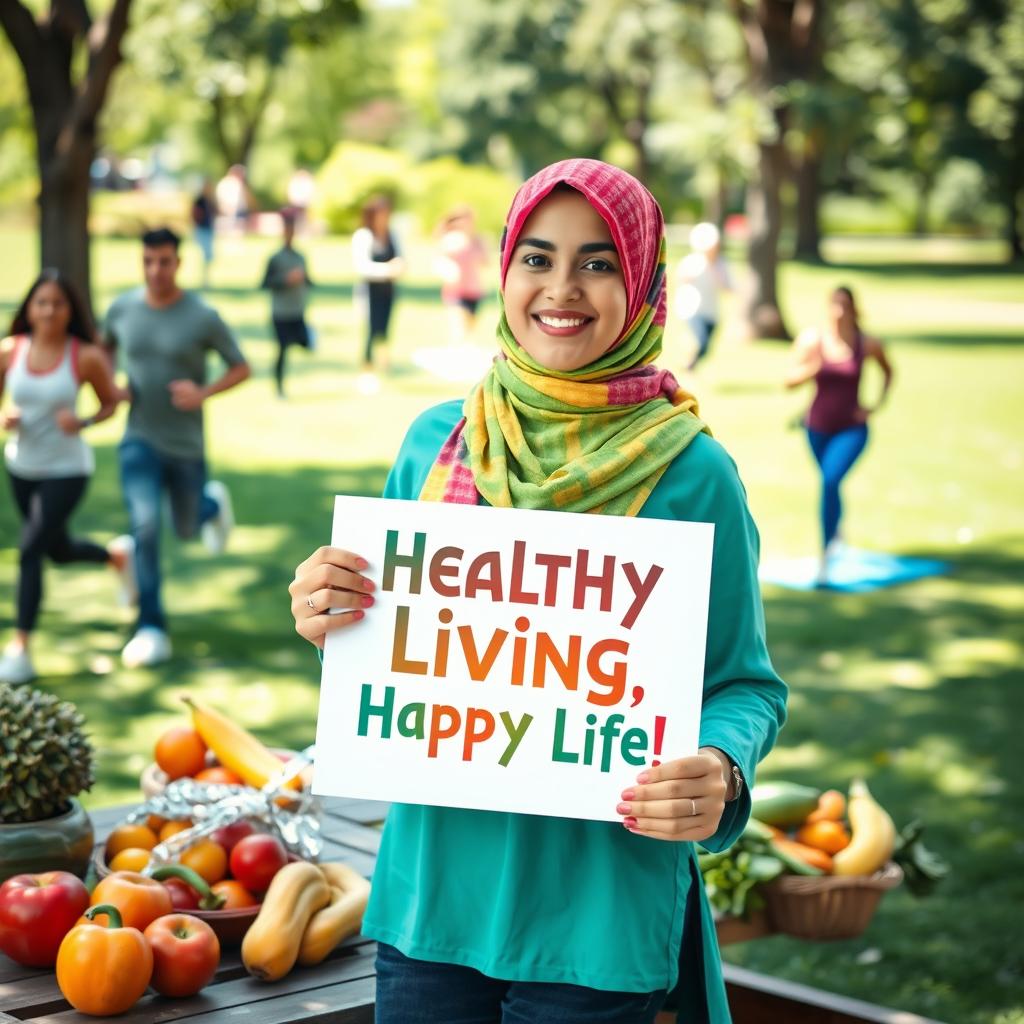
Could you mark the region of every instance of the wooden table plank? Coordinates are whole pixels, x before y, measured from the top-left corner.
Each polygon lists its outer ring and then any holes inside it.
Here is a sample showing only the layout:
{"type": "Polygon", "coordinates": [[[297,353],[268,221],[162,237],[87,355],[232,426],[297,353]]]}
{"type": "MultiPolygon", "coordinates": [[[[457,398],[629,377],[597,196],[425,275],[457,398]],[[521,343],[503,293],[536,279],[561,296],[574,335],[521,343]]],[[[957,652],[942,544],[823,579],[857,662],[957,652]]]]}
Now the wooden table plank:
{"type": "MultiPolygon", "coordinates": [[[[242,1015],[249,1024],[277,1024],[310,1019],[311,1012],[336,1014],[329,1019],[342,1024],[372,1021],[375,945],[368,944],[354,950],[350,949],[313,968],[297,968],[280,981],[268,984],[247,976],[213,983],[196,996],[188,999],[169,999],[154,995],[145,996],[132,1009],[117,1017],[119,1024],[161,1024],[172,1021],[225,1019],[242,1015]]],[[[35,1024],[91,1024],[95,1019],[71,1009],[62,998],[59,1003],[23,1004],[10,1008],[18,1010],[17,1019],[35,1024]]]]}
{"type": "Polygon", "coordinates": [[[334,797],[323,797],[325,809],[333,816],[342,817],[363,825],[373,825],[383,822],[390,806],[390,802],[334,797]]]}

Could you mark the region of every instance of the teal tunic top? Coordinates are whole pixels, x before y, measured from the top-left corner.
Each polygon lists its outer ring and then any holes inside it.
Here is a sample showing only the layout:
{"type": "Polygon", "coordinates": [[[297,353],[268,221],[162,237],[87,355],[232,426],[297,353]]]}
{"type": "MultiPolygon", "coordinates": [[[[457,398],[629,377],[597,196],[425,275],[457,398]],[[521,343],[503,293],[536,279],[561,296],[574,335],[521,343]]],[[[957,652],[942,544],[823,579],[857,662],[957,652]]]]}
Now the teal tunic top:
{"type": "MultiPolygon", "coordinates": [[[[699,880],[693,843],[656,840],[631,834],[621,824],[442,807],[395,804],[388,815],[362,932],[416,959],[470,966],[489,976],[514,981],[567,983],[610,991],[647,992],[673,988],[683,971],[679,994],[680,1020],[696,1020],[705,1004],[712,1024],[729,1021],[711,912],[699,880]]],[[[747,821],[756,763],[771,749],[785,716],[786,687],[773,669],[766,647],[764,622],[757,577],[758,537],[734,463],[717,441],[701,433],[670,465],[640,513],[640,517],[715,523],[700,745],[717,746],[739,765],[748,784],[737,801],[727,804],[719,829],[703,846],[716,851],[734,843],[747,821]]],[[[415,500],[439,451],[461,416],[461,402],[448,402],[424,412],[411,426],[385,487],[384,497],[415,500]]]]}

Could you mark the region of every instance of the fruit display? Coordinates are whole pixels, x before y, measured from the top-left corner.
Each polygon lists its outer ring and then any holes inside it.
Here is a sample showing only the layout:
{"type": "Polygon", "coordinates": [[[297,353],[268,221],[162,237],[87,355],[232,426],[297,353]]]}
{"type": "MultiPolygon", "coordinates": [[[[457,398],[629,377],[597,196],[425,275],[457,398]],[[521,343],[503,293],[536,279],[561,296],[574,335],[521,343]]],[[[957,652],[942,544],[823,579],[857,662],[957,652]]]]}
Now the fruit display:
{"type": "MultiPolygon", "coordinates": [[[[153,756],[165,781],[112,830],[91,856],[97,884],[91,894],[81,880],[68,872],[19,873],[0,886],[0,952],[27,967],[54,969],[58,986],[72,1007],[91,1016],[108,1016],[126,1011],[148,990],[170,997],[193,996],[216,977],[224,945],[244,943],[243,961],[252,975],[271,982],[287,975],[295,965],[319,964],[340,942],[360,929],[370,884],[346,864],[317,864],[321,843],[317,802],[299,777],[281,782],[282,763],[294,755],[274,751],[214,709],[189,699],[192,722],[168,729],[157,741],[153,756]],[[228,791],[203,782],[229,783],[228,791]]],[[[30,810],[43,804],[31,781],[3,796],[30,810]]],[[[76,722],[54,715],[54,729],[77,728],[76,722]]],[[[87,780],[80,773],[67,781],[71,788],[87,780]]],[[[83,752],[81,771],[91,770],[83,752]]],[[[24,715],[36,714],[29,703],[24,715]]]]}
{"type": "Polygon", "coordinates": [[[891,817],[872,795],[864,780],[853,780],[847,796],[835,789],[823,791],[783,780],[755,785],[751,793],[752,815],[739,841],[722,853],[699,853],[698,860],[711,906],[719,913],[743,916],[766,907],[775,929],[811,939],[848,937],[864,930],[883,891],[902,881],[904,862],[918,892],[943,875],[945,866],[919,843],[920,830],[902,837],[897,850],[897,832],[891,817]]]}

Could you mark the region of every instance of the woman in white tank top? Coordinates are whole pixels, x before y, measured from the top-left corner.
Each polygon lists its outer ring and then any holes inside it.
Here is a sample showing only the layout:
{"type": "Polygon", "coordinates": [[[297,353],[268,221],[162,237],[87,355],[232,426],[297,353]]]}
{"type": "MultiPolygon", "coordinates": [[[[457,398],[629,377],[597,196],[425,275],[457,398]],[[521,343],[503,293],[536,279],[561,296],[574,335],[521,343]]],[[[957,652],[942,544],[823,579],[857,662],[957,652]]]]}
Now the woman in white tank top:
{"type": "Polygon", "coordinates": [[[131,550],[121,537],[107,548],[68,535],[68,520],[83,496],[94,467],[93,453],[80,434],[84,428],[111,417],[120,398],[105,354],[93,341],[93,326],[72,285],[59,271],[45,270],[32,286],[13,320],[9,337],[0,342],[0,402],[6,392],[10,402],[0,414],[0,424],[9,434],[3,454],[12,492],[23,522],[19,548],[19,571],[16,601],[16,633],[0,657],[0,682],[24,683],[36,675],[29,655],[29,640],[35,627],[42,598],[42,563],[45,556],[60,564],[82,561],[111,565],[121,573],[123,585],[132,577],[131,550]],[[98,411],[83,420],[76,414],[77,396],[83,382],[89,382],[100,404],[98,411]]]}

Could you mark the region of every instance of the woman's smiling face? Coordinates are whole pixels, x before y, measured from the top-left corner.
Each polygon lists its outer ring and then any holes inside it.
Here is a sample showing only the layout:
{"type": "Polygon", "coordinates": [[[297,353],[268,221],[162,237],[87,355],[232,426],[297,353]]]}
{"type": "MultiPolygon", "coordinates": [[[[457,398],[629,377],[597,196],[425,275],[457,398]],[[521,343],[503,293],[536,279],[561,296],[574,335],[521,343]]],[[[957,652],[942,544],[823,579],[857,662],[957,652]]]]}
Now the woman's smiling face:
{"type": "Polygon", "coordinates": [[[540,202],[524,223],[508,266],[503,291],[506,318],[514,338],[535,361],[548,369],[566,372],[586,366],[606,353],[618,340],[624,328],[627,311],[627,296],[621,263],[606,222],[579,191],[556,190],[540,202]]]}

